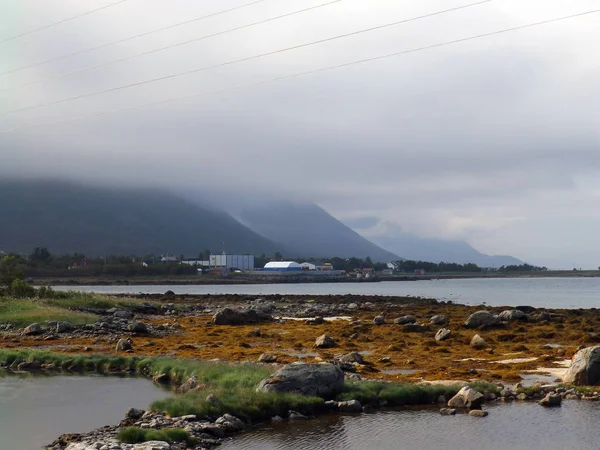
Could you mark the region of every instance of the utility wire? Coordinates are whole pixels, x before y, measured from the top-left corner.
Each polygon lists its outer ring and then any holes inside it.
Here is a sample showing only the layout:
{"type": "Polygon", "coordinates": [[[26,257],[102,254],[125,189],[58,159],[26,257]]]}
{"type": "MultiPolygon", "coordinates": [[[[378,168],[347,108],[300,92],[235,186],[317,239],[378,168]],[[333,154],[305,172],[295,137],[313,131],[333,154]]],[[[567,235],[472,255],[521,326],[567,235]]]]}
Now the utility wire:
{"type": "Polygon", "coordinates": [[[37,109],[42,107],[65,103],[72,101],[140,86],[156,82],[185,76],[196,73],[232,65],[307,47],[379,30],[418,20],[435,16],[491,2],[492,0],[484,0],[478,2],[449,9],[398,21],[391,23],[318,40],[281,49],[226,62],[218,64],[176,73],[129,84],[62,99],[7,111],[0,113],[0,116],[37,109]]]}
{"type": "Polygon", "coordinates": [[[14,40],[53,27],[91,14],[126,2],[130,0],[119,0],[119,1],[91,10],[85,12],[41,27],[16,35],[0,40],[0,44],[14,40]]]}
{"type": "Polygon", "coordinates": [[[238,10],[261,3],[263,3],[270,0],[254,0],[254,1],[235,7],[191,19],[170,25],[157,29],[145,32],[132,36],[93,47],[49,59],[17,68],[2,72],[0,72],[0,76],[13,73],[38,66],[47,64],[56,61],[80,55],[135,39],[189,24],[238,10]]]}
{"type": "Polygon", "coordinates": [[[479,39],[512,32],[561,21],[593,14],[600,12],[600,9],[589,11],[505,29],[440,43],[379,56],[357,60],[350,62],[273,78],[251,83],[241,84],[225,88],[188,95],[142,104],[90,114],[75,116],[69,118],[10,128],[0,130],[0,134],[7,133],[13,131],[63,123],[76,121],[84,119],[109,115],[178,101],[232,91],[300,77],[304,76],[351,66],[373,62],[385,59],[462,43],[479,39]]]}
{"type": "Polygon", "coordinates": [[[107,62],[95,65],[45,78],[24,84],[15,86],[0,90],[1,93],[23,88],[44,82],[60,79],[73,75],[108,66],[118,63],[145,56],[188,44],[204,40],[234,32],[281,19],[317,9],[341,2],[343,0],[333,0],[328,2],[266,19],[212,34],[203,36],[147,51],[107,62]]]}

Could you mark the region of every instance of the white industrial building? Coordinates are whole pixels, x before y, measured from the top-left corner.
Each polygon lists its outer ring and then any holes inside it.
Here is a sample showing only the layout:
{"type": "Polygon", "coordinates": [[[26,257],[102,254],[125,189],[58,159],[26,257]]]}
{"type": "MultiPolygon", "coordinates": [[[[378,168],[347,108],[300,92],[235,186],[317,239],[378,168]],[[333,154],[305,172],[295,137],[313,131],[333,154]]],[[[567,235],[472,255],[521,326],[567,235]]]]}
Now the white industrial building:
{"type": "Polygon", "coordinates": [[[302,266],[298,263],[294,261],[281,261],[277,262],[271,262],[267,263],[264,267],[264,272],[291,272],[302,271],[302,266]]]}
{"type": "Polygon", "coordinates": [[[249,271],[254,270],[255,266],[254,255],[240,255],[220,254],[218,255],[210,255],[210,267],[224,268],[228,270],[234,269],[241,270],[245,270],[249,271]]]}

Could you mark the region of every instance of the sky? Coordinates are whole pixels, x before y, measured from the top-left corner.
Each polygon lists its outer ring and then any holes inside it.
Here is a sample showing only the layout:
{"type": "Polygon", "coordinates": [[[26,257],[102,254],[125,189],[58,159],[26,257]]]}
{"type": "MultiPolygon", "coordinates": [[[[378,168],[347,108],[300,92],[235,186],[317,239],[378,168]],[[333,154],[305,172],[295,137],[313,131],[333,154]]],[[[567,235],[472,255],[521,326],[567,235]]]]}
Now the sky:
{"type": "Polygon", "coordinates": [[[172,29],[21,70],[16,69],[248,3],[252,0],[132,0],[17,38],[12,37],[115,2],[111,0],[9,0],[0,4],[0,177],[59,177],[115,185],[155,185],[192,192],[264,197],[275,194],[314,201],[342,221],[373,223],[362,232],[368,237],[384,230],[377,221],[423,236],[465,240],[487,254],[509,254],[532,263],[555,268],[597,268],[600,264],[600,58],[600,13],[516,31],[289,78],[291,75],[429,46],[600,8],[599,0],[497,0],[371,32],[286,51],[279,50],[477,2],[450,0],[343,0],[305,12],[108,65],[112,61],[319,5],[329,0],[269,0],[172,29]],[[277,51],[271,55],[93,96],[87,94],[277,51]],[[189,98],[107,114],[102,113],[179,97],[189,98]],[[27,109],[77,96],[84,98],[27,109]]]}

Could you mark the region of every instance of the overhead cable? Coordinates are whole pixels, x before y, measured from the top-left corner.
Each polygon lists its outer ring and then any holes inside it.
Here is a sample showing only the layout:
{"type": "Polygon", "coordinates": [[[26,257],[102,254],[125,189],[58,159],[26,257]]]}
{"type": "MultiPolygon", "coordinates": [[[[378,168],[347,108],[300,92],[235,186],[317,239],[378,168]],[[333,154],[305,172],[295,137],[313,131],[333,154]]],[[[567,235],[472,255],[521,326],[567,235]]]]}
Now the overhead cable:
{"type": "Polygon", "coordinates": [[[52,58],[42,61],[6,71],[0,72],[0,76],[17,72],[56,61],[80,55],[122,43],[138,38],[144,37],[150,35],[203,20],[255,5],[270,0],[254,0],[252,2],[206,15],[189,19],[185,21],[166,26],[161,28],[145,32],[107,43],[52,58]]]}
{"type": "Polygon", "coordinates": [[[383,29],[406,23],[436,16],[491,2],[492,0],[485,0],[428,14],[356,31],[297,45],[230,61],[213,65],[189,70],[125,85],[115,87],[62,99],[7,111],[0,113],[0,116],[37,109],[42,107],[56,105],[103,94],[122,90],[189,75],[214,69],[241,63],[291,51],[321,44],[383,29]]]}
{"type": "Polygon", "coordinates": [[[368,63],[390,58],[462,43],[488,37],[504,34],[525,29],[584,16],[599,13],[600,9],[590,11],[509,28],[426,46],[374,57],[357,60],[332,66],[276,77],[252,83],[240,84],[234,86],[177,97],[116,109],[51,121],[9,128],[0,130],[0,134],[14,131],[70,122],[140,109],[188,99],[195,98],[247,88],[295,78],[356,65],[368,63]]]}
{"type": "Polygon", "coordinates": [[[341,2],[342,0],[333,0],[321,4],[291,12],[248,24],[240,26],[223,31],[176,43],[114,60],[99,64],[45,78],[20,85],[14,86],[0,90],[1,93],[23,88],[45,82],[64,78],[69,76],[112,65],[118,63],[153,54],[173,48],[223,35],[281,19],[317,9],[341,2]]]}
{"type": "Polygon", "coordinates": [[[41,27],[31,30],[0,40],[0,44],[14,40],[25,36],[30,35],[49,28],[66,23],[67,22],[92,14],[129,1],[130,0],[119,0],[119,1],[91,10],[85,12],[41,27]]]}

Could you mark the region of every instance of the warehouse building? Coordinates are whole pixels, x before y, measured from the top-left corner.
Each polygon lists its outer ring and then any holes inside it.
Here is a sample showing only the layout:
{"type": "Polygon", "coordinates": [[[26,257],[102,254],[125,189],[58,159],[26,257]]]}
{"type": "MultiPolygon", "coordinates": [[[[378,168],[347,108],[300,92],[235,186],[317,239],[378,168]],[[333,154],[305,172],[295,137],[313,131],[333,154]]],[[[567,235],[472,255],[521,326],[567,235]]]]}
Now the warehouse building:
{"type": "Polygon", "coordinates": [[[292,261],[282,261],[280,262],[271,262],[267,263],[264,267],[265,272],[302,272],[302,267],[299,263],[292,261]]]}

